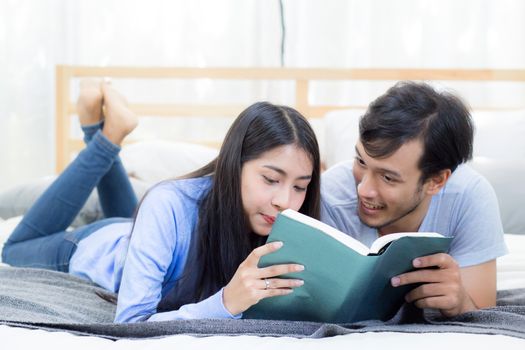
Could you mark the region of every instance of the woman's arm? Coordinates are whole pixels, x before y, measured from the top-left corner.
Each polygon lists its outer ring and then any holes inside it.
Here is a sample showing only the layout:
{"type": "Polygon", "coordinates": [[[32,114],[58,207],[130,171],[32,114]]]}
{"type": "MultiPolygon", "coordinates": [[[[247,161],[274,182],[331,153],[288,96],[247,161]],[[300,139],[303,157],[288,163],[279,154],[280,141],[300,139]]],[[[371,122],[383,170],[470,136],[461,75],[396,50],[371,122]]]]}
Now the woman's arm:
{"type": "Polygon", "coordinates": [[[202,318],[234,318],[226,310],[222,302],[222,291],[199,303],[186,305],[177,310],[163,313],[157,313],[157,307],[162,297],[162,291],[167,275],[176,277],[181,274],[186,261],[198,211],[197,203],[180,193],[173,183],[164,183],[151,190],[143,201],[138,212],[131,237],[119,292],[115,322],[139,322],[149,320],[164,320],[202,318]]]}
{"type": "Polygon", "coordinates": [[[183,271],[189,250],[190,244],[197,220],[198,206],[192,199],[178,194],[168,183],[151,190],[143,201],[138,212],[131,238],[119,292],[115,322],[164,321],[178,319],[217,318],[239,318],[242,312],[262,298],[289,293],[291,289],[300,285],[302,281],[291,279],[281,279],[275,278],[282,274],[299,271],[301,267],[294,264],[280,265],[260,269],[256,266],[260,257],[279,248],[276,244],[268,244],[255,249],[241,265],[227,286],[208,298],[197,303],[187,304],[176,310],[167,312],[157,313],[157,307],[162,297],[162,287],[170,281],[166,281],[166,276],[178,277],[183,271]],[[264,278],[271,278],[272,288],[265,288],[264,278]]]}

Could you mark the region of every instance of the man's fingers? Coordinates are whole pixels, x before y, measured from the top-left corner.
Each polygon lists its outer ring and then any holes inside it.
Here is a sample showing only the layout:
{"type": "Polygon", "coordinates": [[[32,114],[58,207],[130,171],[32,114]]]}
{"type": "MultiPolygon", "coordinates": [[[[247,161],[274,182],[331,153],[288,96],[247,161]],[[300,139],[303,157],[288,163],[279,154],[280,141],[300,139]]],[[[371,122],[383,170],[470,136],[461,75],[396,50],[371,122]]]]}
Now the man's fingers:
{"type": "Polygon", "coordinates": [[[470,311],[468,310],[463,310],[459,299],[458,294],[443,294],[439,295],[431,296],[414,300],[413,303],[416,307],[424,309],[425,308],[439,309],[444,315],[453,316],[463,312],[470,311]]]}
{"type": "Polygon", "coordinates": [[[444,295],[430,297],[419,299],[415,301],[414,300],[414,305],[419,308],[424,309],[424,308],[443,309],[451,305],[448,297],[444,295]]]}
{"type": "Polygon", "coordinates": [[[453,267],[458,265],[453,258],[449,255],[445,253],[439,253],[437,254],[429,255],[427,256],[419,257],[413,260],[413,265],[415,268],[419,268],[438,267],[444,269],[453,267]]]}
{"type": "Polygon", "coordinates": [[[420,283],[431,283],[440,282],[444,280],[444,273],[442,270],[430,269],[426,269],[424,270],[418,270],[410,272],[396,276],[391,279],[391,284],[395,287],[409,284],[420,283]]]}
{"type": "MultiPolygon", "coordinates": [[[[411,291],[405,295],[406,302],[414,302],[421,299],[432,297],[437,297],[444,296],[451,293],[455,291],[454,285],[450,284],[438,283],[427,283],[415,288],[411,291]]],[[[456,292],[452,294],[457,294],[456,292]]]]}
{"type": "Polygon", "coordinates": [[[396,276],[391,279],[391,283],[393,287],[416,283],[432,283],[455,280],[460,281],[460,270],[455,260],[450,255],[441,253],[414,259],[413,264],[417,269],[417,270],[409,272],[396,276]]]}

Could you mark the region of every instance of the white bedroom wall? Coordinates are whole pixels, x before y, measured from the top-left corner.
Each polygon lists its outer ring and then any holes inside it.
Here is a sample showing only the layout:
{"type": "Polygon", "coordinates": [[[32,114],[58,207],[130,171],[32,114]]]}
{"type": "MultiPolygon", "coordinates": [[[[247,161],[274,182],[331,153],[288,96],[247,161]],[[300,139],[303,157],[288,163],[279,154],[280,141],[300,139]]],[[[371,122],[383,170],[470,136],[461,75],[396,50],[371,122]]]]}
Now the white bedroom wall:
{"type": "MultiPolygon", "coordinates": [[[[280,66],[280,36],[281,35],[278,0],[107,0],[75,1],[69,0],[0,0],[0,190],[54,172],[54,68],[56,64],[94,65],[195,66],[280,66]]],[[[286,44],[285,67],[372,67],[525,68],[525,0],[395,0],[360,1],[356,0],[283,0],[286,20],[286,44]]],[[[464,83],[451,86],[467,94],[466,98],[474,104],[523,106],[524,86],[514,84],[493,84],[486,88],[474,88],[464,83]]],[[[178,86],[165,96],[158,92],[141,98],[179,98],[183,93],[197,100],[216,98],[249,101],[258,94],[257,87],[217,88],[204,82],[193,89],[178,86]]],[[[384,91],[391,82],[346,84],[343,88],[327,88],[311,97],[316,101],[329,101],[333,103],[349,97],[363,104],[384,91]]],[[[125,94],[140,94],[130,86],[125,94]]]]}

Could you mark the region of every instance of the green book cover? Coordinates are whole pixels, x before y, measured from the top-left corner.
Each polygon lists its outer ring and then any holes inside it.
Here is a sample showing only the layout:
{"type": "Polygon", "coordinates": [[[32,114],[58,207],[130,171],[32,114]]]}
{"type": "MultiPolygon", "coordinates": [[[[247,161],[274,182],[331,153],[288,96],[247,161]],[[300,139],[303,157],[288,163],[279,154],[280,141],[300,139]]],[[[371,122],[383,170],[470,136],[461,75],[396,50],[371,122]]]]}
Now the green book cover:
{"type": "Polygon", "coordinates": [[[292,294],[264,299],[244,312],[243,318],[295,320],[337,323],[346,323],[369,319],[387,320],[395,314],[404,301],[404,295],[416,285],[411,285],[393,288],[390,283],[390,279],[399,274],[413,270],[412,260],[417,257],[447,251],[451,240],[436,233],[427,233],[421,232],[392,234],[381,237],[369,248],[353,238],[332,227],[292,210],[285,210],[277,217],[267,242],[281,241],[285,244],[277,251],[262,257],[259,263],[259,268],[277,264],[296,263],[304,265],[306,270],[281,276],[283,278],[296,278],[304,280],[304,285],[294,289],[292,294]]]}

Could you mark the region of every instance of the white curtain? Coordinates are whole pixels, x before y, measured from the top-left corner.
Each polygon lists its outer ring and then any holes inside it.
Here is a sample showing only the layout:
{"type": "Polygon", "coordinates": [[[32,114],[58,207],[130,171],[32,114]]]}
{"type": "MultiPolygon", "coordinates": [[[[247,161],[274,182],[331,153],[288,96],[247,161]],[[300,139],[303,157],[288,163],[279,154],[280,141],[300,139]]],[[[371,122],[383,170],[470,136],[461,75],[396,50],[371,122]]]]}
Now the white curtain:
{"type": "MultiPolygon", "coordinates": [[[[281,25],[278,0],[0,0],[0,189],[54,172],[54,69],[56,64],[93,65],[98,66],[121,65],[166,66],[280,66],[281,25]]],[[[286,35],[284,62],[286,67],[342,67],[525,68],[525,2],[520,0],[374,0],[283,0],[286,35]]],[[[505,104],[511,107],[523,106],[525,91],[521,84],[495,84],[487,88],[469,87],[463,83],[453,87],[468,93],[467,99],[473,103],[492,104],[505,104]]],[[[324,88],[312,97],[314,101],[335,103],[350,96],[358,103],[365,104],[381,93],[391,82],[377,83],[349,83],[342,89],[324,88]]],[[[197,88],[189,90],[179,86],[175,91],[197,100],[218,98],[222,100],[249,101],[258,93],[254,87],[239,86],[219,89],[202,82],[197,88]]],[[[160,99],[153,90],[150,96],[140,98],[160,99]]],[[[129,87],[127,94],[140,94],[129,87]]]]}

